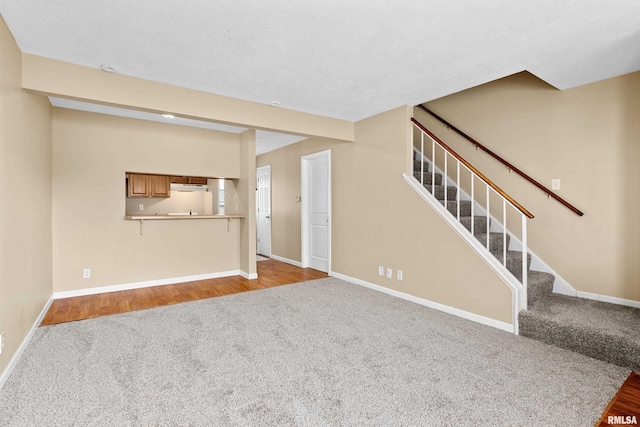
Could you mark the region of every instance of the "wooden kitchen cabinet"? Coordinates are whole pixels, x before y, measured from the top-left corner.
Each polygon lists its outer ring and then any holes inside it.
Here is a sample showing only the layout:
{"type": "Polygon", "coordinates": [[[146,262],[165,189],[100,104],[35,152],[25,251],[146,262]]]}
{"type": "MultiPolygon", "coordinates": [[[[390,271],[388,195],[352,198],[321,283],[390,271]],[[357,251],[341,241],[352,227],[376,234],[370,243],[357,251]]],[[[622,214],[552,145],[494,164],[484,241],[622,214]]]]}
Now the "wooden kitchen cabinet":
{"type": "Polygon", "coordinates": [[[171,176],[170,179],[170,183],[183,184],[188,184],[189,182],[189,177],[187,176],[171,176]]]}
{"type": "Polygon", "coordinates": [[[126,175],[128,180],[128,188],[127,197],[170,197],[170,176],[159,175],[137,174],[130,173],[126,175]]]}
{"type": "Polygon", "coordinates": [[[205,177],[180,176],[171,176],[170,183],[185,184],[196,184],[207,185],[207,178],[205,177]]]}
{"type": "Polygon", "coordinates": [[[196,184],[207,185],[207,178],[205,177],[189,177],[189,184],[196,184]]]}
{"type": "Polygon", "coordinates": [[[161,175],[149,175],[150,193],[150,197],[170,197],[170,177],[161,175]]]}

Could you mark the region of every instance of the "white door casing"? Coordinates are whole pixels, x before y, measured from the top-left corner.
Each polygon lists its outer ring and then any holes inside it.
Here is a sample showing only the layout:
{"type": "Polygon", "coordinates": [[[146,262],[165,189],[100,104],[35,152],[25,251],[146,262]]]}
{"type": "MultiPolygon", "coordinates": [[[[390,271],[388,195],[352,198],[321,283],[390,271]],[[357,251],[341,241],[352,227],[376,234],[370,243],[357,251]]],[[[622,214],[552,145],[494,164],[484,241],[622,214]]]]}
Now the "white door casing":
{"type": "Polygon", "coordinates": [[[271,166],[267,165],[257,169],[256,175],[257,187],[256,195],[257,221],[257,253],[271,258],[271,199],[270,194],[271,166]]]}
{"type": "Polygon", "coordinates": [[[302,157],[302,267],[309,267],[325,272],[330,273],[331,235],[331,150],[317,153],[302,157]]]}

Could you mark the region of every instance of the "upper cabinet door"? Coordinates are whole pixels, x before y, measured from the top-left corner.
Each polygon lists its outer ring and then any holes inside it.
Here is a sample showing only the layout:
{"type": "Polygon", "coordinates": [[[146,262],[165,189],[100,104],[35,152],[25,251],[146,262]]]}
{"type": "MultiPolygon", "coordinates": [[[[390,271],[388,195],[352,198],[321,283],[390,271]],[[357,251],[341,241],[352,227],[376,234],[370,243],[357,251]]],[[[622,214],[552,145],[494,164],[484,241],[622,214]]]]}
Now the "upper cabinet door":
{"type": "Polygon", "coordinates": [[[189,184],[196,184],[207,185],[207,178],[205,177],[189,177],[189,184]]]}
{"type": "Polygon", "coordinates": [[[150,197],[170,197],[170,182],[171,180],[169,176],[159,175],[149,175],[150,193],[150,197]]]}
{"type": "Polygon", "coordinates": [[[146,197],[150,196],[150,192],[149,185],[148,175],[136,174],[128,174],[128,197],[146,197]]]}
{"type": "Polygon", "coordinates": [[[171,183],[184,184],[188,184],[189,182],[189,177],[187,176],[171,176],[171,180],[170,181],[171,183]]]}

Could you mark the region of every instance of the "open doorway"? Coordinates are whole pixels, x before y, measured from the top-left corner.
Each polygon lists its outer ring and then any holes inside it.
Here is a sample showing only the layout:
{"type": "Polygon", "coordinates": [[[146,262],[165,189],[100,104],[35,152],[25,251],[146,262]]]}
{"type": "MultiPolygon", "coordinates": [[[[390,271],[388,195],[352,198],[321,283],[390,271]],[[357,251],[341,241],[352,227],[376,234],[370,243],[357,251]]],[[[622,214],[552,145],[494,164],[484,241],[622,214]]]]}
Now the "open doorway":
{"type": "Polygon", "coordinates": [[[271,166],[267,165],[256,169],[256,176],[257,183],[256,190],[257,225],[256,229],[257,233],[257,242],[256,246],[258,255],[262,255],[266,257],[271,257],[271,166]]]}

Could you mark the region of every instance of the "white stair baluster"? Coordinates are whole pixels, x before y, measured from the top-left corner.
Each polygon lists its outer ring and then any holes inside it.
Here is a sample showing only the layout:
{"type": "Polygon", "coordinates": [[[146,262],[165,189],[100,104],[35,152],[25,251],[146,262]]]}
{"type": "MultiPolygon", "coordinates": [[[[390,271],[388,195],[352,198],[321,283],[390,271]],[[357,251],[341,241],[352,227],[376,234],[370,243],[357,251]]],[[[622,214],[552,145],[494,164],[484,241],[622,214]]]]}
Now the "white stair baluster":
{"type": "Polygon", "coordinates": [[[485,182],[486,188],[486,209],[487,213],[486,218],[486,238],[487,236],[486,246],[487,250],[490,250],[490,236],[489,232],[490,216],[490,189],[489,185],[485,182]]]}
{"type": "Polygon", "coordinates": [[[475,208],[474,210],[475,205],[474,184],[475,178],[475,174],[471,172],[471,230],[470,230],[472,235],[474,235],[474,216],[475,208]]]}
{"type": "Polygon", "coordinates": [[[527,310],[527,266],[528,262],[527,257],[527,219],[525,215],[521,213],[522,223],[522,286],[522,295],[523,293],[520,309],[527,310]]]}
{"type": "Polygon", "coordinates": [[[458,221],[460,221],[460,163],[458,160],[456,163],[457,167],[456,178],[456,198],[457,214],[456,216],[458,221]]]}
{"type": "Polygon", "coordinates": [[[507,241],[506,236],[507,227],[506,220],[507,222],[506,211],[506,199],[503,198],[503,222],[502,220],[503,226],[503,264],[506,268],[506,266],[507,241]]]}
{"type": "Polygon", "coordinates": [[[420,176],[420,182],[423,187],[424,185],[424,158],[425,160],[424,151],[424,134],[425,133],[421,132],[421,147],[420,154],[421,158],[420,159],[421,163],[420,176]]]}
{"type": "Polygon", "coordinates": [[[447,194],[448,184],[447,180],[448,174],[448,161],[447,156],[448,152],[444,149],[444,170],[443,179],[442,177],[444,184],[444,203],[445,209],[449,210],[447,204],[448,200],[447,194]]]}
{"type": "Polygon", "coordinates": [[[431,178],[432,176],[431,189],[432,189],[431,193],[435,198],[435,168],[436,164],[435,155],[435,140],[431,137],[432,143],[432,155],[431,162],[432,168],[431,166],[432,171],[431,178]]]}

